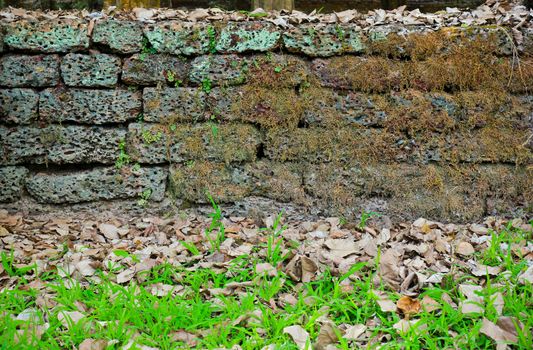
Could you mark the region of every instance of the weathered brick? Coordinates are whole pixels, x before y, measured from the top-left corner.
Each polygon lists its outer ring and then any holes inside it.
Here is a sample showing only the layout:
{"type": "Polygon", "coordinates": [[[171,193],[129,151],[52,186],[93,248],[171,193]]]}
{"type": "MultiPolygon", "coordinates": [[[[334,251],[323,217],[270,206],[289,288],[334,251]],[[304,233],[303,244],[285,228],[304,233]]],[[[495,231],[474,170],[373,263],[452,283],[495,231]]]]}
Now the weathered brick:
{"type": "Polygon", "coordinates": [[[4,39],[4,43],[12,49],[49,53],[62,53],[85,49],[89,48],[88,26],[86,21],[75,19],[61,19],[57,20],[31,21],[18,21],[10,23],[5,26],[6,32],[4,39]]]}
{"type": "Polygon", "coordinates": [[[207,95],[201,89],[195,88],[145,88],[143,94],[144,120],[148,122],[162,123],[189,122],[197,122],[207,119],[205,99],[207,95]]]}
{"type": "Polygon", "coordinates": [[[305,161],[314,163],[329,162],[344,162],[348,163],[373,161],[378,158],[383,161],[389,161],[404,160],[409,155],[398,145],[398,136],[381,129],[355,128],[344,127],[331,129],[312,127],[313,128],[283,129],[273,129],[267,132],[264,148],[264,152],[267,157],[275,161],[305,161]]]}
{"type": "Polygon", "coordinates": [[[137,54],[125,60],[122,75],[122,81],[128,84],[148,86],[146,85],[155,85],[159,83],[168,83],[174,85],[179,81],[186,81],[189,70],[189,63],[182,58],[168,55],[146,54],[137,54]]]}
{"type": "Polygon", "coordinates": [[[28,170],[23,167],[7,166],[9,167],[0,167],[0,202],[13,202],[20,198],[23,191],[24,185],[24,180],[28,174],[28,170]]]}
{"type": "Polygon", "coordinates": [[[118,144],[126,135],[126,129],[112,128],[77,126],[66,126],[52,125],[44,128],[30,127],[22,127],[14,128],[0,127],[0,165],[12,165],[28,163],[39,164],[71,164],[94,163],[111,164],[115,162],[118,152],[118,144]]]}
{"type": "Polygon", "coordinates": [[[250,21],[252,22],[241,22],[229,23],[221,30],[216,43],[216,51],[224,53],[241,53],[251,51],[269,51],[275,49],[279,44],[281,33],[273,24],[266,22],[250,21]]]}
{"type": "Polygon", "coordinates": [[[216,35],[214,28],[208,24],[204,23],[193,23],[187,22],[173,21],[171,22],[162,22],[149,25],[144,28],[144,34],[153,48],[159,53],[166,53],[176,55],[199,55],[209,53],[210,49],[215,45],[216,35]]]}
{"type": "Polygon", "coordinates": [[[362,31],[357,26],[351,25],[336,25],[330,24],[319,27],[314,24],[300,25],[283,32],[283,40],[285,48],[290,52],[301,53],[313,57],[327,57],[345,53],[360,53],[364,51],[365,47],[363,41],[362,31]]]}
{"type": "Polygon", "coordinates": [[[131,123],[128,129],[128,152],[134,161],[152,164],[162,163],[170,161],[175,162],[182,162],[192,160],[209,160],[229,162],[255,161],[258,148],[261,141],[261,136],[258,130],[250,125],[231,124],[223,125],[211,124],[179,125],[143,124],[131,123]]]}
{"type": "Polygon", "coordinates": [[[131,21],[121,21],[109,19],[96,22],[92,36],[92,39],[94,43],[103,45],[109,47],[114,52],[125,54],[135,53],[141,51],[143,39],[143,32],[140,23],[131,21]]]}
{"type": "Polygon", "coordinates": [[[158,201],[163,199],[165,191],[167,172],[164,168],[141,167],[140,169],[133,169],[129,167],[124,167],[119,170],[113,167],[108,168],[95,168],[90,170],[71,173],[39,173],[29,178],[26,183],[27,189],[31,196],[41,203],[61,204],[66,203],[76,203],[99,200],[136,198],[146,191],[151,193],[149,200],[158,201]]]}
{"type": "Polygon", "coordinates": [[[65,84],[69,86],[92,87],[113,87],[117,84],[119,75],[121,71],[121,61],[118,57],[106,54],[76,54],[70,53],[65,56],[61,63],[61,74],[65,84]]]}
{"type": "Polygon", "coordinates": [[[0,58],[0,86],[15,87],[41,87],[54,86],[59,83],[59,56],[55,55],[38,55],[34,56],[20,55],[7,55],[0,58]]]}
{"type": "Polygon", "coordinates": [[[194,59],[191,64],[191,69],[189,75],[189,79],[193,84],[204,85],[212,86],[219,85],[238,85],[245,82],[248,69],[248,63],[246,59],[237,55],[210,55],[208,56],[201,56],[194,59]]]}
{"type": "Polygon", "coordinates": [[[99,90],[56,88],[44,90],[40,93],[39,114],[41,118],[50,122],[59,122],[70,121],[79,123],[90,124],[122,123],[131,120],[135,119],[142,110],[142,96],[141,92],[134,92],[123,89],[107,90],[99,90]]]}
{"type": "Polygon", "coordinates": [[[39,95],[31,89],[16,88],[14,89],[0,89],[0,122],[6,123],[25,124],[29,124],[37,118],[39,95]]]}
{"type": "Polygon", "coordinates": [[[204,161],[196,161],[190,164],[175,164],[170,167],[170,189],[175,197],[196,203],[208,203],[207,192],[218,202],[233,202],[241,200],[249,196],[259,196],[285,202],[293,201],[301,204],[305,196],[302,185],[301,167],[290,163],[278,163],[263,161],[241,165],[230,165],[223,163],[204,161]]]}

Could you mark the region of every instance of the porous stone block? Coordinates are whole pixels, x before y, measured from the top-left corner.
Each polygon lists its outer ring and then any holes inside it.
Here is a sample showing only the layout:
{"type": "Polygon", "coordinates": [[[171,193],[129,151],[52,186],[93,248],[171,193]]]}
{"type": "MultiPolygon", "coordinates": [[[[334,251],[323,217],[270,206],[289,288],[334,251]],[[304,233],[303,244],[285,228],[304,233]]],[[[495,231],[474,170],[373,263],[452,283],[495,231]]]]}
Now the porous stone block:
{"type": "Polygon", "coordinates": [[[529,27],[522,32],[523,38],[522,52],[526,55],[529,56],[533,56],[533,27],[529,27]]]}
{"type": "Polygon", "coordinates": [[[141,92],[133,92],[125,89],[103,90],[98,90],[71,88],[56,88],[54,89],[46,89],[40,93],[39,113],[40,117],[49,122],[62,122],[67,121],[88,124],[122,123],[136,118],[142,111],[142,96],[141,92]]]}
{"type": "Polygon", "coordinates": [[[318,26],[314,24],[305,24],[291,28],[283,33],[283,42],[286,49],[291,52],[304,54],[313,57],[327,57],[347,53],[360,53],[364,52],[365,48],[362,32],[357,26],[351,25],[338,25],[329,24],[322,26],[318,26]]]}
{"type": "Polygon", "coordinates": [[[115,162],[119,151],[118,143],[126,137],[126,130],[117,128],[51,125],[43,128],[33,127],[25,127],[9,128],[0,126],[0,165],[12,165],[28,163],[39,164],[73,164],[94,163],[111,164],[115,162]]]}
{"type": "Polygon", "coordinates": [[[144,28],[144,34],[153,48],[159,53],[164,53],[176,55],[199,55],[208,53],[215,48],[216,38],[216,33],[214,27],[205,23],[195,23],[176,21],[171,21],[167,22],[162,22],[149,25],[144,28]]]}
{"type": "Polygon", "coordinates": [[[32,89],[17,88],[13,89],[0,89],[0,123],[29,124],[37,118],[38,114],[39,95],[32,89]]]}
{"type": "Polygon", "coordinates": [[[24,180],[28,174],[28,170],[23,167],[8,166],[6,167],[0,167],[0,202],[13,202],[20,198],[23,191],[24,185],[24,180]]]}
{"type": "Polygon", "coordinates": [[[5,32],[4,42],[10,49],[49,53],[63,53],[87,49],[89,45],[88,26],[86,21],[77,19],[57,19],[59,20],[20,21],[12,22],[5,26],[5,32]]]}
{"type": "Polygon", "coordinates": [[[59,83],[59,56],[55,55],[37,55],[33,56],[23,55],[5,55],[0,58],[0,86],[13,87],[41,87],[54,86],[59,83]]]}
{"type": "Polygon", "coordinates": [[[246,81],[246,77],[248,70],[248,63],[246,59],[237,55],[211,55],[207,56],[201,56],[194,59],[191,64],[191,69],[189,75],[189,79],[191,83],[204,86],[204,90],[211,86],[220,85],[237,85],[242,84],[246,81]]]}
{"type": "Polygon", "coordinates": [[[145,88],[143,94],[144,120],[148,122],[161,123],[192,122],[204,121],[209,118],[206,108],[205,100],[207,95],[201,89],[195,88],[172,88],[145,88]]]}
{"type": "Polygon", "coordinates": [[[228,23],[221,31],[216,42],[216,51],[224,53],[240,53],[252,51],[269,51],[275,49],[279,44],[281,33],[276,26],[268,22],[251,21],[249,22],[240,22],[228,23]]]}
{"type": "Polygon", "coordinates": [[[109,19],[110,20],[97,21],[93,31],[92,39],[95,44],[103,45],[109,48],[114,52],[125,54],[135,53],[141,51],[143,43],[143,32],[140,23],[132,21],[121,21],[109,19]]]}
{"type": "Polygon", "coordinates": [[[182,58],[168,55],[150,54],[136,54],[124,61],[122,77],[122,81],[128,84],[145,86],[150,85],[155,85],[159,83],[168,83],[174,85],[179,81],[186,81],[189,70],[189,63],[182,58]]]}
{"type": "Polygon", "coordinates": [[[119,75],[121,71],[121,62],[120,58],[112,55],[104,54],[78,54],[70,53],[65,56],[61,63],[61,75],[64,81],[67,86],[92,87],[113,87],[117,84],[119,75]]]}
{"type": "Polygon", "coordinates": [[[277,163],[266,161],[262,161],[240,165],[231,165],[217,162],[201,161],[194,161],[193,163],[172,165],[170,169],[170,190],[175,197],[195,203],[208,203],[207,194],[211,195],[215,201],[225,203],[238,201],[250,196],[259,196],[285,202],[293,201],[301,204],[305,196],[302,184],[301,168],[294,164],[288,163],[277,163]]]}
{"type": "Polygon", "coordinates": [[[122,199],[139,197],[143,193],[150,193],[148,200],[159,201],[163,199],[165,191],[167,173],[166,169],[157,167],[143,167],[136,169],[129,167],[124,167],[120,169],[110,168],[95,168],[90,170],[70,173],[38,173],[28,179],[26,183],[27,189],[31,196],[41,203],[61,204],[66,203],[76,203],[100,200],[122,199]]]}
{"type": "Polygon", "coordinates": [[[162,163],[170,161],[175,162],[183,162],[191,160],[208,160],[228,162],[254,161],[261,141],[261,134],[256,128],[250,125],[238,124],[222,124],[208,123],[193,125],[168,125],[131,123],[128,129],[128,152],[134,161],[152,164],[162,163]]]}

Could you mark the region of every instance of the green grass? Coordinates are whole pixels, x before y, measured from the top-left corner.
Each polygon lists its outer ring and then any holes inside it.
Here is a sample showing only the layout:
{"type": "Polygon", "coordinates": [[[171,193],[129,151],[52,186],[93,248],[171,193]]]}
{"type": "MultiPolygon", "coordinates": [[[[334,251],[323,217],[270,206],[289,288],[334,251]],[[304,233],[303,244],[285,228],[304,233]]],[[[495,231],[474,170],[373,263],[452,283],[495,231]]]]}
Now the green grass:
{"type": "MultiPolygon", "coordinates": [[[[35,269],[15,268],[13,255],[2,253],[2,265],[12,278],[18,278],[19,284],[11,289],[3,289],[0,293],[0,349],[76,349],[85,338],[115,340],[107,349],[119,349],[134,337],[137,344],[167,349],[197,348],[202,349],[229,348],[239,344],[244,349],[259,349],[274,343],[277,349],[297,349],[296,344],[282,331],[286,326],[300,325],[308,331],[314,343],[320,331],[322,318],[327,317],[337,325],[374,324],[369,329],[373,339],[389,337],[380,349],[495,349],[494,341],[479,333],[483,316],[495,323],[498,316],[491,302],[486,302],[484,315],[466,316],[441,300],[444,293],[449,294],[456,303],[462,299],[457,284],[477,280],[467,275],[461,279],[447,278],[438,286],[424,290],[418,299],[426,295],[441,303],[441,310],[420,313],[414,317],[428,326],[425,330],[411,330],[401,335],[392,327],[401,317],[395,313],[381,311],[372,293],[376,271],[372,263],[356,263],[346,275],[338,276],[327,270],[311,282],[303,284],[292,281],[280,268],[289,258],[280,251],[288,246],[281,235],[284,228],[277,217],[272,228],[265,229],[267,237],[265,243],[256,247],[250,256],[240,256],[228,262],[224,272],[206,268],[191,269],[192,263],[177,266],[162,264],[142,273],[137,279],[126,285],[117,284],[113,273],[100,269],[96,275],[100,280],[82,283],[75,280],[62,278],[57,271],[46,272],[34,280],[43,284],[30,284],[25,276],[35,273],[35,269]],[[35,308],[40,323],[49,322],[49,327],[40,338],[34,336],[33,322],[18,321],[13,318],[27,308],[35,308]],[[75,311],[81,308],[86,317],[66,329],[57,317],[62,311],[75,311]],[[278,267],[277,276],[255,273],[255,265],[266,262],[278,267]],[[151,293],[152,287],[159,284],[174,286],[175,290],[163,296],[156,296],[151,293]],[[224,289],[227,284],[246,283],[237,293],[215,295],[218,288],[224,289]],[[294,304],[271,306],[284,293],[292,294],[298,301],[294,304]],[[186,331],[194,340],[188,344],[177,337],[180,331],[186,331]],[[16,343],[15,334],[27,330],[16,343]],[[343,287],[348,280],[352,290],[344,291],[343,287]],[[52,301],[51,307],[43,307],[43,300],[52,301]]],[[[526,331],[519,335],[519,342],[513,348],[530,349],[533,339],[530,330],[533,325],[532,296],[532,285],[520,285],[517,281],[518,275],[527,268],[527,263],[512,252],[493,248],[481,253],[476,259],[485,264],[502,266],[509,272],[508,276],[485,277],[484,295],[488,298],[494,292],[502,292],[504,299],[503,315],[515,317],[523,323],[526,331]]],[[[531,233],[509,228],[493,234],[493,246],[531,238],[531,233]]],[[[215,206],[210,233],[220,228],[221,214],[215,206]]],[[[355,345],[341,338],[337,346],[341,349],[353,349],[355,345]]],[[[394,302],[401,296],[382,285],[377,288],[388,292],[394,302]]],[[[186,242],[185,247],[195,255],[201,254],[196,247],[186,242]]],[[[115,255],[129,258],[130,252],[115,249],[115,255]]],[[[220,247],[219,242],[212,242],[213,247],[220,247]]]]}

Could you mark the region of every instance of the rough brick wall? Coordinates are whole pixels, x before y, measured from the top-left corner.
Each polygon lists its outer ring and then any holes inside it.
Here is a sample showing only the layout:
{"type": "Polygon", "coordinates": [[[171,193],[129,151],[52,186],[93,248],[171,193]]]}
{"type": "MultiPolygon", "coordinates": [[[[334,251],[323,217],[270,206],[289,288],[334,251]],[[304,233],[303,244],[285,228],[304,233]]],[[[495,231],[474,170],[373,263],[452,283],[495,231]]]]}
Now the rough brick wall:
{"type": "Polygon", "coordinates": [[[23,200],[57,205],[136,198],[149,194],[151,206],[166,198],[195,205],[207,202],[206,191],[221,203],[239,203],[253,197],[298,206],[314,214],[352,216],[365,208],[400,217],[424,216],[444,220],[474,220],[490,214],[503,214],[518,210],[531,213],[533,198],[533,95],[533,60],[532,29],[523,27],[523,43],[517,47],[505,27],[442,28],[436,31],[424,26],[383,26],[364,28],[349,24],[303,24],[284,29],[266,21],[224,22],[193,22],[173,21],[147,23],[106,19],[91,24],[86,20],[67,18],[51,20],[5,22],[0,33],[0,202],[11,203],[23,200]]]}

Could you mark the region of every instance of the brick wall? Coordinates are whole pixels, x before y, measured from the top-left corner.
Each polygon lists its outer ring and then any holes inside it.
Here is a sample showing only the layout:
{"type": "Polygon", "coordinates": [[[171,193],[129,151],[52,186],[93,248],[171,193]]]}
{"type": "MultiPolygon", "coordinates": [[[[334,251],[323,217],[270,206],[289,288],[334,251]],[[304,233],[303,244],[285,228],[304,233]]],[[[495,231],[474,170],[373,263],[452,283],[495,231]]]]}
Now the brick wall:
{"type": "Polygon", "coordinates": [[[424,216],[441,220],[473,220],[492,214],[531,210],[533,195],[532,153],[533,107],[533,49],[531,28],[522,28],[523,41],[517,45],[506,27],[446,27],[435,30],[427,26],[388,25],[364,28],[350,24],[302,24],[284,28],[263,20],[236,22],[132,21],[103,19],[92,22],[71,18],[2,23],[0,42],[0,201],[6,203],[43,203],[57,205],[104,201],[148,197],[151,207],[168,198],[194,205],[207,202],[206,191],[220,203],[238,203],[252,197],[300,207],[314,214],[351,216],[368,207],[396,217],[424,216]]]}

